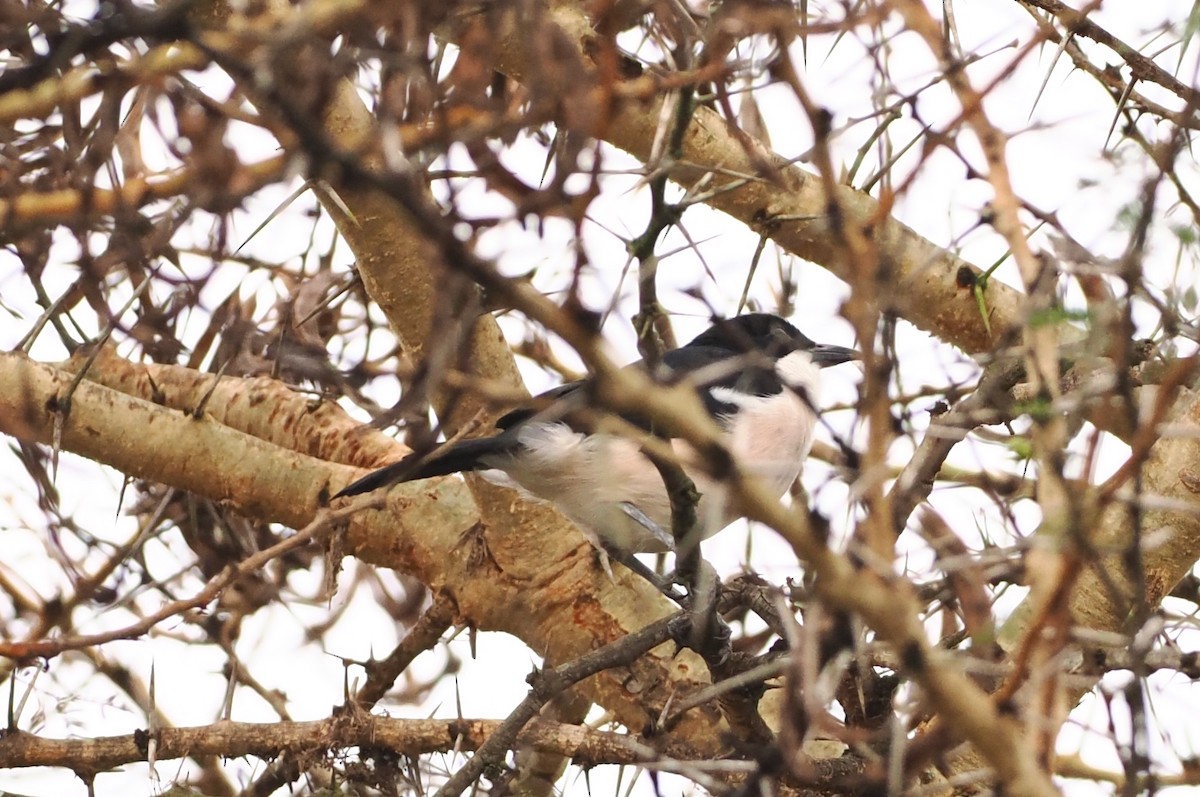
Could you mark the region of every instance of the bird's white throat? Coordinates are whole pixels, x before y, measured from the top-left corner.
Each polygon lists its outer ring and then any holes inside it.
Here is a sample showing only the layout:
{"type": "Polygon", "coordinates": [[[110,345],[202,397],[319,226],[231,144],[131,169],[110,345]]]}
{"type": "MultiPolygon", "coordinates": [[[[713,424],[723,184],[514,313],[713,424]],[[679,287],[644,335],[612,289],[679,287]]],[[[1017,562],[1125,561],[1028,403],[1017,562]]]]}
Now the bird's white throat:
{"type": "Polygon", "coordinates": [[[795,390],[806,392],[811,400],[816,401],[821,382],[821,369],[813,361],[811,353],[801,350],[790,353],[776,362],[776,372],[785,385],[795,390]]]}

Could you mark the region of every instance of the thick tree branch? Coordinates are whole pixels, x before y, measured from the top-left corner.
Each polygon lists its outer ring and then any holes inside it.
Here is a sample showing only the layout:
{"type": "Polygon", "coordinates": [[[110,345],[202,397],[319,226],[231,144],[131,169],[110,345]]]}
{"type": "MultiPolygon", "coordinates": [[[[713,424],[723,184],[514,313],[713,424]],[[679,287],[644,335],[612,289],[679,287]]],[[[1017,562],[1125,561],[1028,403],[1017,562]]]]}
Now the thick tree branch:
{"type": "MultiPolygon", "coordinates": [[[[153,736],[156,761],[204,755],[273,757],[297,749],[336,751],[352,747],[384,748],[403,755],[475,750],[494,734],[503,722],[495,720],[421,720],[397,719],[357,713],[318,721],[263,723],[222,722],[206,726],[159,729],[153,736]]],[[[79,773],[100,773],[125,764],[145,761],[151,735],[144,731],[126,735],[85,739],[49,739],[17,730],[0,734],[0,766],[11,768],[54,766],[69,768],[79,773]]],[[[671,755],[672,748],[654,749],[624,734],[591,730],[585,727],[558,724],[533,718],[515,738],[518,744],[575,757],[590,763],[630,764],[653,761],[671,755]]],[[[687,750],[676,750],[685,757],[687,750]]]]}
{"type": "MultiPolygon", "coordinates": [[[[820,179],[732,132],[727,123],[712,109],[699,107],[682,138],[682,157],[670,165],[670,178],[690,189],[705,181],[707,203],[770,238],[784,250],[822,266],[843,279],[853,281],[853,264],[848,262],[827,217],[830,200],[820,179]],[[768,175],[759,174],[763,163],[771,169],[768,175]]],[[[979,269],[923,238],[891,216],[875,198],[847,186],[838,187],[836,201],[844,217],[841,223],[855,225],[870,237],[879,250],[896,305],[892,309],[917,326],[969,352],[991,351],[995,341],[981,318],[970,291],[963,288],[959,270],[978,276],[979,269]]],[[[600,130],[590,132],[646,162],[661,121],[658,106],[651,103],[621,102],[600,130]]],[[[988,284],[986,295],[991,331],[996,336],[1021,324],[1023,299],[1017,291],[993,279],[988,284]]],[[[560,2],[552,6],[549,18],[580,54],[591,51],[596,35],[580,3],[560,2]]],[[[505,31],[497,66],[518,81],[530,78],[532,53],[522,30],[505,31]]]]}

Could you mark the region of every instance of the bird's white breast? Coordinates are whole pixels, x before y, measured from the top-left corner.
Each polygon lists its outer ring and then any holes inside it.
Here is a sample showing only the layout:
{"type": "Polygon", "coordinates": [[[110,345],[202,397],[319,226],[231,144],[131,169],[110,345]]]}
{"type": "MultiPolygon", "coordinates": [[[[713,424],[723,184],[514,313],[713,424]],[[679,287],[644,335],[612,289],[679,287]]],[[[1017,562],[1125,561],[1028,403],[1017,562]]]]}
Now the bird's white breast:
{"type": "Polygon", "coordinates": [[[773,495],[781,497],[798,477],[811,448],[816,418],[811,402],[817,395],[820,385],[820,371],[806,352],[794,352],[779,360],[775,369],[786,386],[782,393],[766,396],[754,396],[727,391],[713,391],[717,399],[740,407],[729,430],[731,451],[746,470],[764,480],[773,495]]]}

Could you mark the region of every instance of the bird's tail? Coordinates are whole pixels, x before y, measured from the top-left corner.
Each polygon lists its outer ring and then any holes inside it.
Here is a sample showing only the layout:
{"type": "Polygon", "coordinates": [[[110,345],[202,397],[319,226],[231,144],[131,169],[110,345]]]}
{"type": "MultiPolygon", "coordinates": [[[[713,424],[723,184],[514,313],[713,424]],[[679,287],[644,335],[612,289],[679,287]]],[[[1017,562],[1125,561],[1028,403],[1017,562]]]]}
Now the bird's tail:
{"type": "Polygon", "coordinates": [[[517,441],[505,435],[464,440],[447,447],[435,455],[413,453],[396,462],[374,471],[344,488],[332,497],[337,498],[358,495],[397,483],[425,479],[454,473],[487,469],[494,466],[485,461],[496,455],[506,453],[512,450],[517,441]]]}

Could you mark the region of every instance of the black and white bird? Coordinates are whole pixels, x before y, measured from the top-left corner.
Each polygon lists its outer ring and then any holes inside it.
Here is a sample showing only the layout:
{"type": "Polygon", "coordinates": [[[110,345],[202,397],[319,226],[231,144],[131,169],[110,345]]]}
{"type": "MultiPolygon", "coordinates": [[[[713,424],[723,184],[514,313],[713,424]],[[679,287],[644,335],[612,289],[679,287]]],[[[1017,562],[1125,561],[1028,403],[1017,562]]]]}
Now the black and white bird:
{"type": "MultiPolygon", "coordinates": [[[[429,455],[415,453],[353,482],[334,497],[352,496],[400,482],[469,471],[552,504],[575,523],[594,545],[611,553],[663,552],[673,549],[670,500],[660,473],[632,438],[586,429],[571,418],[587,407],[587,379],[553,388],[525,406],[499,418],[495,435],[453,443],[429,455]]],[[[652,375],[663,384],[691,380],[706,408],[726,434],[728,448],[747,472],[758,476],[776,497],[782,497],[799,475],[814,438],[821,369],[857,358],[855,349],[815,343],[787,321],[773,314],[752,313],[717,322],[685,346],[666,352],[652,375]]],[[[697,464],[695,452],[681,440],[672,441],[677,458],[701,495],[696,511],[701,539],[712,535],[739,517],[723,489],[697,464]]],[[[646,419],[626,417],[632,423],[647,429],[646,419]]],[[[640,361],[627,367],[646,368],[640,361]]]]}

